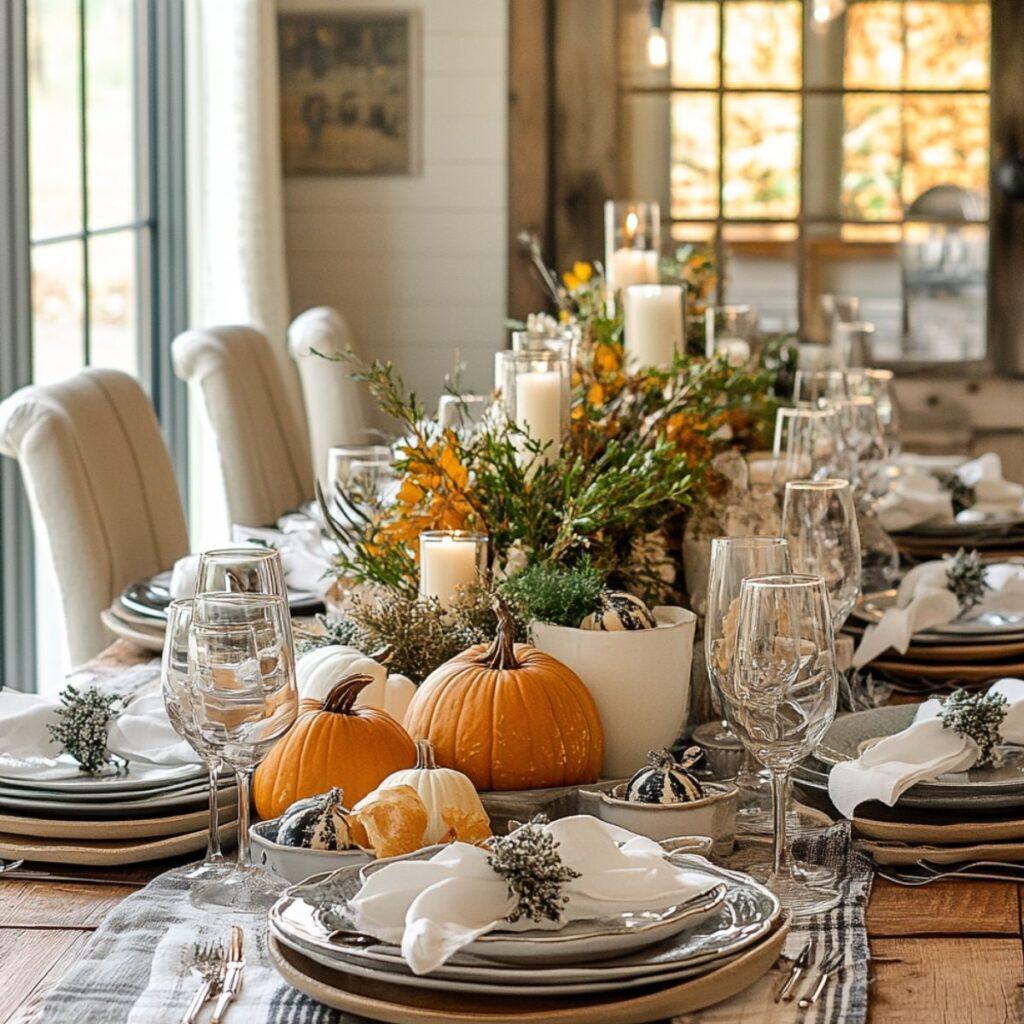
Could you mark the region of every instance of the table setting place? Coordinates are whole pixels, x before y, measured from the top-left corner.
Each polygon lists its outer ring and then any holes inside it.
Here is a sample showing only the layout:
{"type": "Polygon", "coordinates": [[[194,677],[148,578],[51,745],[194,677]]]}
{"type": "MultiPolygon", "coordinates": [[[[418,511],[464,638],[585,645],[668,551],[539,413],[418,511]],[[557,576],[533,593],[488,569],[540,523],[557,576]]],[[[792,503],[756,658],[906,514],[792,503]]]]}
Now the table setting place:
{"type": "Polygon", "coordinates": [[[695,322],[701,355],[689,354],[679,285],[623,295],[603,283],[600,265],[578,264],[563,279],[541,266],[566,317],[534,316],[497,357],[491,396],[448,394],[432,416],[385,361],[359,367],[358,377],[397,426],[394,444],[333,447],[316,500],[267,529],[235,527],[232,541],[127,586],[109,612],[122,643],[72,675],[56,700],[0,691],[0,884],[62,882],[70,869],[153,863],[146,886],[112,908],[64,977],[25,1006],[19,1024],[465,1022],[865,1024],[879,963],[903,961],[872,950],[866,911],[876,875],[914,893],[933,884],[1024,881],[1024,566],[1010,556],[1023,489],[1005,480],[997,457],[928,459],[902,453],[891,373],[866,367],[798,368],[781,341],[716,335],[722,311],[695,322]],[[926,560],[901,547],[904,536],[935,541],[926,560]]]}

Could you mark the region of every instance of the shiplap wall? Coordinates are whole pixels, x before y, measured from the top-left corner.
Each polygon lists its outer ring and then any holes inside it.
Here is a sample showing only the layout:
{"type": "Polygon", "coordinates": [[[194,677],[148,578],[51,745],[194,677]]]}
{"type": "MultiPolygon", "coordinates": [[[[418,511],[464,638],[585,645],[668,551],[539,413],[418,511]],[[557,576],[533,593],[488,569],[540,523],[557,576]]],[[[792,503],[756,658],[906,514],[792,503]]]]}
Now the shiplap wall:
{"type": "Polygon", "coordinates": [[[278,0],[279,11],[346,9],[418,9],[422,34],[422,73],[420,103],[423,130],[420,174],[408,177],[286,178],[285,189],[288,271],[293,313],[321,303],[336,306],[350,319],[364,355],[393,359],[409,383],[425,396],[436,396],[458,353],[466,365],[465,383],[474,389],[492,386],[494,349],[503,346],[506,291],[508,0],[423,0],[419,4],[377,0],[278,0]]]}

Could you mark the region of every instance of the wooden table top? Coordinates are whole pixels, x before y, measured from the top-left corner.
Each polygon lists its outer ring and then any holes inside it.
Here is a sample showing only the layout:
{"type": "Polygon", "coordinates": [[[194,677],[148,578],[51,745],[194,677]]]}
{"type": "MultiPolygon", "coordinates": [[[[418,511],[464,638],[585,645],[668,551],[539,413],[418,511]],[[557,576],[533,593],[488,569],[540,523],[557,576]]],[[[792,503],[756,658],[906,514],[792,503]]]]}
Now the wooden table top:
{"type": "MultiPolygon", "coordinates": [[[[1021,910],[1024,885],[994,882],[940,882],[910,890],[876,878],[867,917],[872,957],[869,1022],[882,1024],[1024,1024],[1024,921],[1021,910]]],[[[51,988],[81,953],[90,936],[116,904],[136,890],[131,887],[49,882],[4,881],[0,877],[0,1024],[13,1023],[19,1009],[51,988]]],[[[132,868],[66,870],[81,873],[139,882],[146,882],[171,864],[164,862],[132,868]]]]}

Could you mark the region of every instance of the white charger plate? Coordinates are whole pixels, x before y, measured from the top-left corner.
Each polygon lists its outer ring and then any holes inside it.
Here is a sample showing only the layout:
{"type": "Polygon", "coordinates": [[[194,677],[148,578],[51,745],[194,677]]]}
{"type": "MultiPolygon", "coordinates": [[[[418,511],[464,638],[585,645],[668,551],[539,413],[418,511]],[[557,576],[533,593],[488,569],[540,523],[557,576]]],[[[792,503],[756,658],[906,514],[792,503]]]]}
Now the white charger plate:
{"type": "MultiPolygon", "coordinates": [[[[157,788],[191,780],[206,779],[207,770],[204,764],[166,765],[153,765],[140,762],[131,762],[126,773],[94,776],[83,773],[62,779],[42,780],[4,775],[2,759],[0,759],[0,787],[18,787],[57,793],[81,794],[86,793],[109,793],[157,788]]],[[[77,768],[77,763],[67,757],[68,767],[77,768]]]]}

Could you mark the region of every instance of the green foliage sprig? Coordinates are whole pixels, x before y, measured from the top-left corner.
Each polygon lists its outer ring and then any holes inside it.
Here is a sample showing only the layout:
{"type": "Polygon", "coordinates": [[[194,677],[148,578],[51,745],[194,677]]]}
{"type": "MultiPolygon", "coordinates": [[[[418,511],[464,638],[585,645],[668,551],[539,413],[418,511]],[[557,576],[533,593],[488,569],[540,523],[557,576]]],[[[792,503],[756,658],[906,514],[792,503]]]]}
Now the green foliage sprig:
{"type": "Polygon", "coordinates": [[[977,550],[969,552],[961,547],[946,568],[947,587],[958,599],[960,615],[964,614],[982,601],[986,592],[991,589],[986,579],[986,569],[977,550]]]}
{"type": "Polygon", "coordinates": [[[53,740],[61,745],[61,752],[67,753],[78,762],[82,771],[96,776],[109,766],[115,767],[119,773],[127,769],[128,761],[110,753],[107,744],[107,730],[109,723],[123,711],[129,701],[118,694],[104,693],[95,688],[81,691],[69,684],[60,694],[60,706],[57,710],[58,722],[47,726],[53,740]]]}
{"type": "Polygon", "coordinates": [[[963,511],[970,508],[976,503],[977,497],[975,488],[964,483],[956,472],[948,472],[938,471],[933,474],[938,481],[941,488],[949,492],[954,514],[958,514],[963,511]]]}
{"type": "Polygon", "coordinates": [[[605,588],[603,576],[586,559],[574,566],[566,567],[549,563],[535,564],[512,576],[500,586],[502,594],[511,601],[524,620],[533,620],[574,628],[588,615],[599,610],[605,588]]]}
{"type": "Polygon", "coordinates": [[[972,694],[961,690],[954,693],[944,701],[939,717],[945,728],[951,728],[959,734],[974,741],[980,751],[976,766],[984,767],[993,764],[995,747],[1001,742],[1000,729],[1009,705],[1007,698],[1003,694],[988,692],[981,694],[972,694]]]}

